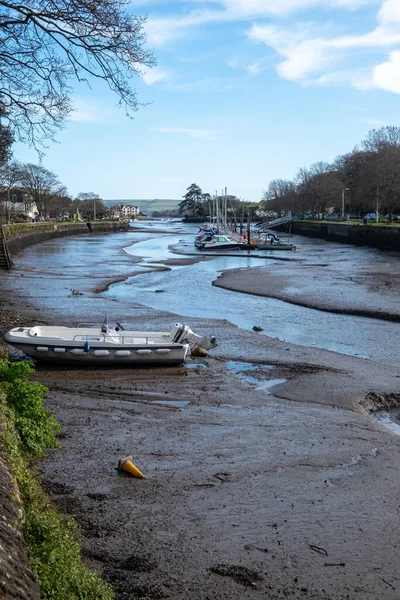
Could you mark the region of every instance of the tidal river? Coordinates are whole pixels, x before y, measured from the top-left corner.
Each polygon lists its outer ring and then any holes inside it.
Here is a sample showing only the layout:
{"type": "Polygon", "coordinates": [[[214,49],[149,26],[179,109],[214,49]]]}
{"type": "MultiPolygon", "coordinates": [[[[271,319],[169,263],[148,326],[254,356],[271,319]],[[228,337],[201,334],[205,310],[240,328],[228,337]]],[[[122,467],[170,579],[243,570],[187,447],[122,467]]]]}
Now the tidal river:
{"type": "Polygon", "coordinates": [[[60,302],[71,294],[71,289],[79,285],[79,276],[104,277],[109,280],[121,278],[132,273],[132,257],[143,258],[135,267],[139,273],[111,286],[102,294],[105,298],[126,304],[134,302],[153,308],[174,313],[183,317],[204,317],[227,320],[241,328],[250,329],[255,325],[263,328],[262,334],[302,345],[322,348],[391,365],[399,365],[399,323],[305,308],[279,300],[230,291],[211,285],[221,271],[270,264],[283,272],[292,261],[302,261],[308,265],[309,278],[313,276],[313,264],[317,262],[344,261],[348,264],[371,265],[371,261],[382,262],[399,259],[391,253],[385,253],[367,248],[359,248],[304,238],[295,239],[298,249],[297,253],[287,252],[270,259],[251,256],[214,256],[208,260],[183,266],[169,266],[170,270],[154,271],[154,266],[159,268],[165,260],[180,258],[179,248],[183,253],[194,253],[193,242],[197,227],[185,227],[181,224],[158,223],[150,226],[148,232],[122,232],[115,235],[101,235],[56,239],[28,249],[17,260],[20,269],[25,270],[29,278],[21,278],[15,283],[25,297],[41,302],[41,307],[60,314],[60,302]],[[155,227],[168,229],[168,234],[150,232],[155,227]],[[128,260],[118,259],[123,254],[128,260]]]}
{"type": "MultiPolygon", "coordinates": [[[[400,324],[374,319],[319,311],[287,303],[279,300],[234,292],[211,285],[221,271],[246,267],[255,267],[276,261],[276,259],[255,258],[251,256],[236,256],[233,252],[231,256],[216,256],[207,261],[185,266],[171,267],[171,271],[148,272],[111,286],[105,295],[121,302],[134,298],[147,306],[189,317],[207,317],[228,320],[241,328],[250,329],[255,325],[262,327],[266,335],[303,345],[323,348],[350,355],[395,365],[399,364],[398,339],[394,333],[400,329],[400,324]]],[[[348,261],[350,252],[354,260],[370,264],[371,260],[384,261],[389,260],[385,253],[325,242],[297,238],[298,253],[279,253],[279,267],[283,273],[289,261],[303,260],[310,263],[310,277],[312,277],[312,261],[340,260],[344,253],[348,261]]],[[[188,235],[157,235],[149,240],[147,234],[136,233],[135,240],[144,239],[124,249],[127,253],[144,257],[147,264],[179,256],[170,252],[169,248],[192,252],[193,237],[198,228],[191,227],[188,235]]]]}

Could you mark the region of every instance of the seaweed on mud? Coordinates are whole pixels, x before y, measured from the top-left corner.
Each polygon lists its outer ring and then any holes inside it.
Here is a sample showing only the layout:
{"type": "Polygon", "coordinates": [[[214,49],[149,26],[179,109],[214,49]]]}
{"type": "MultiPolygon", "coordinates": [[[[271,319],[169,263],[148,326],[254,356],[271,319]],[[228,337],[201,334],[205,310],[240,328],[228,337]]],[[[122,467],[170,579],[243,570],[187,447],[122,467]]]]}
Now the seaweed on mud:
{"type": "Polygon", "coordinates": [[[89,493],[87,494],[86,494],[89,499],[96,501],[102,501],[107,499],[109,497],[105,494],[99,493],[89,493]]]}
{"type": "Polygon", "coordinates": [[[132,574],[128,574],[125,572],[110,566],[103,569],[102,574],[103,579],[107,581],[112,587],[115,593],[115,600],[125,599],[126,600],[134,599],[133,588],[137,583],[137,579],[132,574]]]}
{"type": "Polygon", "coordinates": [[[389,393],[369,392],[361,403],[366,409],[372,412],[379,410],[387,410],[396,408],[400,408],[400,393],[389,393]]]}
{"type": "Polygon", "coordinates": [[[157,562],[148,555],[131,555],[122,561],[119,560],[111,554],[99,547],[93,546],[89,548],[84,549],[84,555],[88,558],[110,565],[114,566],[116,570],[123,571],[127,571],[140,573],[153,571],[157,566],[157,562]]]}
{"type": "Polygon", "coordinates": [[[91,538],[103,538],[107,537],[115,531],[113,527],[106,523],[99,524],[92,521],[79,515],[74,515],[75,520],[77,521],[82,531],[86,537],[91,538]]]}
{"type": "Polygon", "coordinates": [[[133,554],[127,558],[119,565],[121,569],[138,572],[145,572],[154,570],[157,566],[156,561],[152,559],[149,555],[137,555],[133,554]]]}
{"type": "Polygon", "coordinates": [[[256,587],[256,582],[262,581],[263,577],[256,571],[243,566],[232,565],[220,563],[210,568],[211,572],[223,576],[227,576],[233,578],[236,582],[246,586],[252,587],[256,587]]]}
{"type": "Polygon", "coordinates": [[[77,514],[82,508],[82,504],[80,499],[72,496],[61,496],[54,499],[55,504],[56,504],[60,511],[66,514],[73,515],[77,514]]]}
{"type": "Polygon", "coordinates": [[[106,551],[100,548],[91,547],[93,548],[84,548],[81,553],[87,558],[100,562],[104,564],[111,564],[109,565],[115,564],[115,558],[106,551]]]}
{"type": "Polygon", "coordinates": [[[138,579],[133,574],[117,568],[109,567],[105,567],[102,572],[102,576],[113,588],[115,592],[115,600],[135,600],[139,599],[144,600],[160,600],[168,596],[164,591],[161,585],[157,584],[147,584],[139,583],[138,579]]]}
{"type": "Polygon", "coordinates": [[[74,490],[72,487],[65,484],[47,479],[43,479],[41,482],[41,485],[44,491],[49,495],[65,495],[72,494],[74,490]]]}
{"type": "Polygon", "coordinates": [[[133,587],[133,597],[143,600],[160,600],[168,596],[163,590],[161,586],[156,584],[154,585],[137,585],[133,587]]]}

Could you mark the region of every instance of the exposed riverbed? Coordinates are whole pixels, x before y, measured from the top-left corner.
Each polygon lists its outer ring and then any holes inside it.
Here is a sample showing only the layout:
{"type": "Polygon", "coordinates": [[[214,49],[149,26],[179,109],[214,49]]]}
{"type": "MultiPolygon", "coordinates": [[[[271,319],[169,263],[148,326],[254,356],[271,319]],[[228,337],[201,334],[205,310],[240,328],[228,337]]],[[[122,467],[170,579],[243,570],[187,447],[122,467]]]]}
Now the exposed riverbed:
{"type": "MultiPolygon", "coordinates": [[[[255,267],[260,291],[265,285],[265,268],[273,269],[286,286],[281,295],[297,293],[299,303],[310,284],[326,303],[331,282],[331,303],[339,306],[337,283],[347,278],[346,289],[354,285],[353,301],[344,307],[349,311],[376,272],[386,269],[396,277],[396,255],[309,240],[296,240],[298,251],[282,258],[222,257],[209,259],[193,254],[188,233],[174,231],[170,234],[122,233],[48,241],[15,257],[15,270],[1,277],[2,328],[37,322],[72,324],[77,321],[101,321],[104,313],[126,325],[159,330],[177,320],[189,323],[196,331],[216,334],[219,344],[206,359],[191,360],[186,368],[96,370],[38,365],[36,378],[50,388],[49,403],[65,430],[60,449],[50,454],[43,465],[43,481],[60,509],[76,518],[82,530],[85,561],[114,584],[119,599],[136,597],[209,600],[356,600],[399,600],[399,548],[393,532],[399,528],[399,481],[400,438],[372,419],[369,412],[379,406],[388,410],[398,399],[400,376],[396,340],[399,323],[308,308],[274,298],[255,296],[210,286],[221,270],[229,270],[230,284],[248,290],[255,267]],[[134,480],[117,474],[118,459],[131,454],[147,480],[134,480]],[[265,327],[261,334],[251,331],[253,324],[265,327]],[[356,271],[362,276],[355,284],[349,280],[356,271]],[[321,282],[320,269],[329,270],[321,282]]],[[[390,296],[394,293],[393,283],[389,293],[372,290],[377,310],[394,311],[390,296]]]]}

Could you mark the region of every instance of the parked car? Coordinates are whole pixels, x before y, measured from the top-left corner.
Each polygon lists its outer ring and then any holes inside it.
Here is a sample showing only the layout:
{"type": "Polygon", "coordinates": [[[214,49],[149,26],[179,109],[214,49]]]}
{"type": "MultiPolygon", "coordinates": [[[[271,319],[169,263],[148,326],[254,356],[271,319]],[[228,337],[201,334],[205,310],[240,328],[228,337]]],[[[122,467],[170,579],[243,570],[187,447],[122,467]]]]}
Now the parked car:
{"type": "Polygon", "coordinates": [[[373,220],[376,221],[376,213],[369,213],[365,215],[364,218],[365,219],[373,221],[373,220]]]}
{"type": "Polygon", "coordinates": [[[325,220],[338,220],[341,218],[341,214],[339,213],[327,213],[329,214],[325,214],[324,217],[325,220]]]}

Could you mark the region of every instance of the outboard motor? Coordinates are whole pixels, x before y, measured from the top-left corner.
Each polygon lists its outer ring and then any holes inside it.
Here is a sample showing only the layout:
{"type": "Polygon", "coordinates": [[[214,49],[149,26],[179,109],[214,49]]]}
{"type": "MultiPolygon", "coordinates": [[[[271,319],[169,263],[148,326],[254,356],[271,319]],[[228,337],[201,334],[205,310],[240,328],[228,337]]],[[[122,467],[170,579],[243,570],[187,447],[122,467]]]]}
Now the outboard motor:
{"type": "Polygon", "coordinates": [[[203,348],[206,350],[210,349],[216,346],[216,340],[214,336],[200,336],[194,333],[189,326],[183,325],[179,323],[176,323],[171,330],[170,337],[173,343],[189,344],[191,347],[196,346],[203,348]]]}
{"type": "Polygon", "coordinates": [[[188,333],[189,327],[181,324],[180,323],[176,323],[173,327],[170,334],[172,342],[177,343],[184,343],[186,342],[185,335],[188,333]]]}
{"type": "Polygon", "coordinates": [[[196,336],[199,339],[195,341],[195,345],[204,349],[207,350],[214,348],[217,344],[215,336],[207,336],[207,335],[202,337],[196,336]]]}

